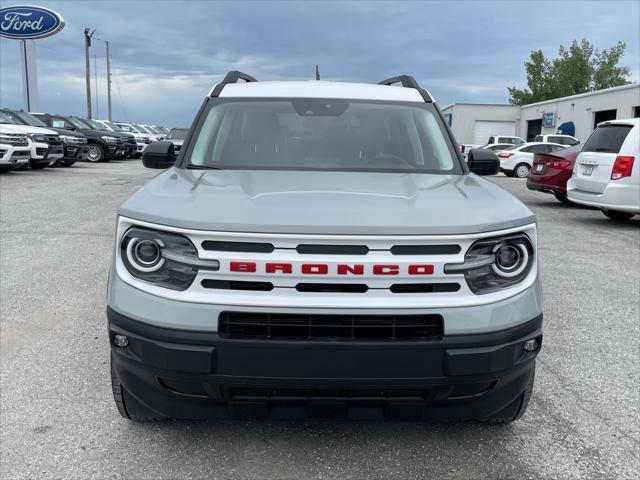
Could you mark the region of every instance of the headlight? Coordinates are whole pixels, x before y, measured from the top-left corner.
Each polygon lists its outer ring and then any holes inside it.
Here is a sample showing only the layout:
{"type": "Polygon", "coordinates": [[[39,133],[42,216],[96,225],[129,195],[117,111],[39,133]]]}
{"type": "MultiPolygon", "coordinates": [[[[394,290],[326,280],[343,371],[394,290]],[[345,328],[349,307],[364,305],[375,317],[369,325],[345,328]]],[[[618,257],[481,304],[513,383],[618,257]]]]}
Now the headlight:
{"type": "Polygon", "coordinates": [[[112,142],[113,144],[117,143],[117,138],[109,136],[102,136],[101,138],[106,142],[111,144],[112,142]]]}
{"type": "Polygon", "coordinates": [[[63,143],[67,143],[74,144],[81,143],[81,137],[77,137],[65,135],[60,135],[60,138],[63,143]]]}
{"type": "Polygon", "coordinates": [[[42,143],[46,143],[47,141],[47,137],[43,135],[39,134],[27,134],[27,135],[32,141],[42,143]]]}
{"type": "Polygon", "coordinates": [[[510,236],[479,240],[470,247],[466,254],[464,264],[445,264],[445,274],[463,273],[470,289],[477,294],[489,293],[515,285],[525,279],[532,267],[534,260],[534,251],[530,239],[524,233],[510,236]]]}
{"type": "Polygon", "coordinates": [[[219,264],[218,260],[199,260],[197,250],[187,238],[181,235],[135,227],[131,227],[121,239],[120,253],[123,264],[131,275],[146,282],[175,290],[186,290],[191,284],[200,269],[219,270],[219,264]]]}

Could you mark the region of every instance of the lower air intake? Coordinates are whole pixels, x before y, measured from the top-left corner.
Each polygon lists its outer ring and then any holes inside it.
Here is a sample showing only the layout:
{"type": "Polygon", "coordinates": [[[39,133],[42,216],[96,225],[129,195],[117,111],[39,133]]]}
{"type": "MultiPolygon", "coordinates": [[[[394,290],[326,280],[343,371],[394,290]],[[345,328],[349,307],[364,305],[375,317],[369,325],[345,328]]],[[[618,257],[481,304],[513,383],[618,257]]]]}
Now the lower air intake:
{"type": "Polygon", "coordinates": [[[441,340],[443,333],[443,318],[439,315],[323,315],[235,312],[222,312],[219,317],[219,334],[225,338],[284,339],[297,339],[302,340],[321,339],[368,340],[377,341],[386,340],[395,341],[418,340],[441,340]]]}

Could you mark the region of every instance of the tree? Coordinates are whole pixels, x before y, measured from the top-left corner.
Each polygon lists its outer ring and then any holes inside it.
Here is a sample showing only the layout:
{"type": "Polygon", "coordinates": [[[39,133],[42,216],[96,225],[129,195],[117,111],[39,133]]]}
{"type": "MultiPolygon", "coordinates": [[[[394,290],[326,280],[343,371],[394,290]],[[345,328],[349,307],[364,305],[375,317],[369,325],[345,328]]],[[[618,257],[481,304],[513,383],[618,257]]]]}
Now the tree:
{"type": "Polygon", "coordinates": [[[595,50],[592,44],[584,38],[579,42],[575,39],[568,48],[560,46],[557,58],[547,60],[541,50],[532,51],[529,61],[525,62],[528,89],[508,88],[510,104],[523,105],[560,97],[583,93],[610,87],[628,84],[629,67],[619,67],[618,64],[624,53],[626,45],[622,42],[618,42],[615,46],[601,51],[595,50]]]}

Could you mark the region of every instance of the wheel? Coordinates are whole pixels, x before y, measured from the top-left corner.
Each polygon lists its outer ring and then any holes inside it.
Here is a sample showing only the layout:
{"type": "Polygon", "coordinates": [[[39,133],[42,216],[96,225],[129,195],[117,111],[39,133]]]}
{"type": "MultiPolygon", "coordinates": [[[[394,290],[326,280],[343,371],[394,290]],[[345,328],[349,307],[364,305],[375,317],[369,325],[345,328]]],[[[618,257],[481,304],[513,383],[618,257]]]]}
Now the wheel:
{"type": "Polygon", "coordinates": [[[617,211],[613,210],[604,209],[603,208],[602,213],[609,218],[616,221],[626,221],[632,218],[634,215],[633,213],[617,211]]]}
{"type": "Polygon", "coordinates": [[[64,167],[69,167],[75,164],[77,162],[73,161],[62,161],[64,162],[60,165],[64,167]]]}
{"type": "Polygon", "coordinates": [[[558,193],[554,193],[555,198],[559,201],[565,204],[573,204],[567,197],[558,193]]]}
{"type": "Polygon", "coordinates": [[[117,409],[122,417],[129,420],[141,422],[157,421],[166,419],[149,409],[139,402],[124,389],[121,384],[119,378],[115,369],[112,355],[110,359],[110,365],[112,392],[117,409]]]}
{"type": "Polygon", "coordinates": [[[104,161],[105,155],[105,150],[100,144],[92,143],[88,147],[88,154],[87,161],[94,163],[100,162],[104,161]]]}
{"type": "Polygon", "coordinates": [[[521,163],[516,166],[514,170],[514,175],[518,178],[527,178],[528,175],[530,170],[530,166],[524,163],[521,163]]]}
{"type": "Polygon", "coordinates": [[[526,386],[522,394],[515,402],[506,407],[502,411],[498,412],[492,417],[484,419],[484,422],[498,424],[508,423],[517,420],[523,416],[527,409],[530,399],[532,395],[535,377],[535,367],[526,386]],[[513,406],[514,408],[514,403],[517,405],[514,414],[513,406]]]}

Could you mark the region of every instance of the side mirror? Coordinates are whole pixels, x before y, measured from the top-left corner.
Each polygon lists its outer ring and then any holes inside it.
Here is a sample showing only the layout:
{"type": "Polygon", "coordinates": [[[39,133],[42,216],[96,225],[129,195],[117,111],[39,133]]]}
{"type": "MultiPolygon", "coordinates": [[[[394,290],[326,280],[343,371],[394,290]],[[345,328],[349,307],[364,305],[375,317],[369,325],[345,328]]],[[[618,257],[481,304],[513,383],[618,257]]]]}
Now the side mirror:
{"type": "Polygon", "coordinates": [[[156,141],[147,145],[143,151],[142,158],[143,165],[147,168],[156,169],[165,169],[174,165],[176,156],[175,155],[175,149],[173,143],[169,141],[156,141]]]}
{"type": "Polygon", "coordinates": [[[494,175],[499,173],[500,169],[500,162],[496,154],[492,151],[488,149],[477,148],[469,150],[467,157],[467,164],[470,171],[479,175],[494,175]]]}

